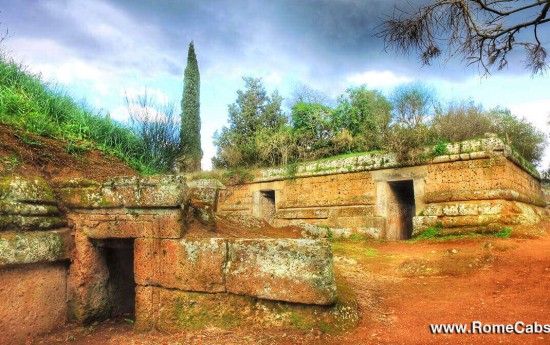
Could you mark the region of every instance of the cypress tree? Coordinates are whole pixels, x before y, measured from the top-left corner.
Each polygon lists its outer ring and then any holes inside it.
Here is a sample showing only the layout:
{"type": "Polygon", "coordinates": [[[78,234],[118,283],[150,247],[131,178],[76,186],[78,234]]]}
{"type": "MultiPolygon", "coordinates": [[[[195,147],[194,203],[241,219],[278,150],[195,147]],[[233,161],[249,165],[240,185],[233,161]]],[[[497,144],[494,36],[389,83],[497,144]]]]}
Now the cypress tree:
{"type": "Polygon", "coordinates": [[[187,61],[187,65],[184,74],[184,80],[183,95],[181,103],[182,110],[180,139],[181,145],[181,151],[178,169],[185,171],[197,171],[201,169],[201,161],[203,154],[201,147],[200,128],[201,128],[200,111],[200,76],[193,41],[189,45],[187,61]]]}

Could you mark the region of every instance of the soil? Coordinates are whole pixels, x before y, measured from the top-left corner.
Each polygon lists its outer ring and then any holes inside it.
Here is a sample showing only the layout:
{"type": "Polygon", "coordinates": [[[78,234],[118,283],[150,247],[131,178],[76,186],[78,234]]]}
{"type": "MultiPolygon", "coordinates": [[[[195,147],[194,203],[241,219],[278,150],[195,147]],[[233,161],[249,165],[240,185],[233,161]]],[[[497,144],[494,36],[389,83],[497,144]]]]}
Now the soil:
{"type": "MultiPolygon", "coordinates": [[[[550,342],[550,334],[497,334],[435,335],[430,333],[429,323],[468,323],[478,320],[484,323],[506,324],[521,321],[528,323],[550,324],[550,236],[546,235],[537,239],[510,238],[502,239],[489,236],[448,240],[397,241],[393,242],[356,240],[333,241],[335,267],[338,277],[344,278],[355,292],[362,316],[354,331],[339,335],[322,334],[318,331],[247,329],[226,330],[215,328],[169,335],[154,333],[137,334],[133,332],[130,317],[111,320],[86,327],[69,325],[34,340],[31,344],[294,344],[361,344],[495,344],[545,344],[550,342]]],[[[545,222],[540,227],[547,233],[550,229],[550,222],[545,222]]]]}
{"type": "Polygon", "coordinates": [[[0,175],[16,174],[26,176],[38,176],[47,180],[66,179],[77,177],[92,179],[100,182],[114,176],[134,176],[138,173],[114,156],[95,149],[79,149],[78,152],[72,150],[69,144],[55,139],[43,137],[0,123],[0,175]]]}

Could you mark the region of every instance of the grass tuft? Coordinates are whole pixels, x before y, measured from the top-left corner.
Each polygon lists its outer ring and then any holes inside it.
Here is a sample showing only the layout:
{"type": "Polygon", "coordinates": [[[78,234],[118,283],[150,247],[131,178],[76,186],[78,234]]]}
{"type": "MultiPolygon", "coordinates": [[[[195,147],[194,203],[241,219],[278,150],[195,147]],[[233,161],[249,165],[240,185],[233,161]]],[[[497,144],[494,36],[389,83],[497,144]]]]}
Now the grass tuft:
{"type": "Polygon", "coordinates": [[[92,148],[114,155],[141,173],[146,174],[160,173],[164,169],[154,162],[154,157],[148,154],[144,140],[132,129],[111,119],[109,115],[94,109],[84,103],[77,103],[58,85],[44,82],[39,75],[35,75],[27,71],[24,66],[15,62],[4,54],[0,56],[0,122],[16,127],[22,128],[31,133],[60,140],[67,143],[66,150],[75,156],[86,152],[92,148]]]}

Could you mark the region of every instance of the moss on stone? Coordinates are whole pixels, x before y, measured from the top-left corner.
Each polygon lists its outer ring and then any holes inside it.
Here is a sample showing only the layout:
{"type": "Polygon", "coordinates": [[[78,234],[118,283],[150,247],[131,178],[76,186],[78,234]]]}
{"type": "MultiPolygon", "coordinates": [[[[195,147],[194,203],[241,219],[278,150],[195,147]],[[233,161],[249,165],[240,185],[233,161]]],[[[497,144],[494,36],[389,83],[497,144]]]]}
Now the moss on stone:
{"type": "Polygon", "coordinates": [[[52,231],[25,233],[15,232],[5,232],[0,235],[0,266],[6,265],[23,264],[43,262],[53,262],[67,259],[68,253],[69,234],[68,230],[62,230],[60,231],[52,231]]]}

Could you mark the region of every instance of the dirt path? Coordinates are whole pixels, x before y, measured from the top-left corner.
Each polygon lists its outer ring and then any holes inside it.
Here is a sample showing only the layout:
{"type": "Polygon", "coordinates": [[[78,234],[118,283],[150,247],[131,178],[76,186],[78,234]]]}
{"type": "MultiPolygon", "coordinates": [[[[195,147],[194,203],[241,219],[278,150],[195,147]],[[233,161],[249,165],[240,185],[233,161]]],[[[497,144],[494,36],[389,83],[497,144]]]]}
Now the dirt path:
{"type": "Polygon", "coordinates": [[[393,344],[531,344],[550,344],[550,334],[450,335],[432,335],[429,329],[430,323],[468,323],[478,320],[484,323],[512,324],[516,321],[550,323],[550,235],[539,239],[501,239],[490,237],[440,242],[334,242],[335,268],[348,282],[355,292],[360,306],[362,317],[357,328],[348,334],[336,336],[322,335],[317,332],[242,329],[229,331],[212,328],[207,330],[170,335],[152,334],[133,334],[131,325],[124,321],[108,322],[93,326],[92,330],[70,325],[48,336],[35,340],[33,344],[71,343],[78,344],[265,344],[323,343],[338,344],[346,343],[393,344]]]}

